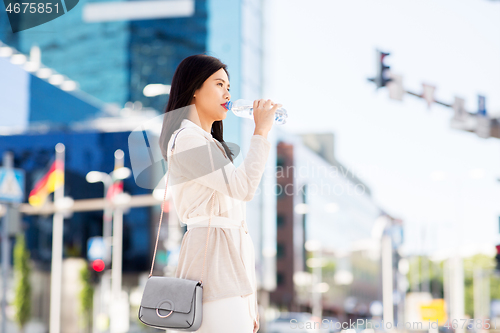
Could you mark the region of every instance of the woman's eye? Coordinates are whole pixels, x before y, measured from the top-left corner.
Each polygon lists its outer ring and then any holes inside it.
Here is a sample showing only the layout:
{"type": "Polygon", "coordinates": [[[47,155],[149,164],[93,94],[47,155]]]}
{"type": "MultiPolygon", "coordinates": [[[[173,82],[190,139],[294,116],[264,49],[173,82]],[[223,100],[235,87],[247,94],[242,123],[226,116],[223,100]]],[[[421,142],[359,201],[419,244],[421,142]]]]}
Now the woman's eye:
{"type": "MultiPolygon", "coordinates": [[[[223,84],[221,83],[219,83],[217,84],[223,86],[223,84]]],[[[227,90],[230,91],[230,89],[227,90]]]]}

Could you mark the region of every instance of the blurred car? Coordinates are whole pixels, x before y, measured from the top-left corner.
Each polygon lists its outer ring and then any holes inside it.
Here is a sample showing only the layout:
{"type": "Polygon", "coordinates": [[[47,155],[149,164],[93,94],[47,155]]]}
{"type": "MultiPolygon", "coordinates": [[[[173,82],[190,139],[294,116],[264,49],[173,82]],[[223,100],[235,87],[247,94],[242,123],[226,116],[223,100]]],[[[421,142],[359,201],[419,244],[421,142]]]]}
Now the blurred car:
{"type": "Polygon", "coordinates": [[[443,326],[439,326],[438,328],[438,332],[441,333],[453,333],[456,331],[450,326],[452,325],[448,325],[448,327],[443,326]]]}
{"type": "Polygon", "coordinates": [[[326,333],[337,333],[341,331],[342,329],[340,324],[341,324],[338,318],[326,316],[321,319],[320,326],[321,326],[319,331],[317,332],[326,333]]]}
{"type": "Polygon", "coordinates": [[[368,318],[360,318],[355,320],[356,324],[354,325],[354,329],[349,329],[345,330],[344,329],[345,333],[383,333],[387,332],[387,330],[383,328],[383,324],[384,323],[379,320],[375,320],[368,318]],[[357,321],[362,319],[362,322],[357,321]]]}
{"type": "MultiPolygon", "coordinates": [[[[266,323],[266,331],[269,333],[287,333],[291,332],[298,333],[306,333],[319,332],[315,328],[314,321],[311,314],[303,312],[282,312],[277,318],[266,323]]],[[[316,328],[319,326],[316,324],[316,328]]]]}
{"type": "Polygon", "coordinates": [[[477,331],[477,330],[474,323],[469,323],[466,327],[466,332],[469,333],[476,333],[477,331]]]}

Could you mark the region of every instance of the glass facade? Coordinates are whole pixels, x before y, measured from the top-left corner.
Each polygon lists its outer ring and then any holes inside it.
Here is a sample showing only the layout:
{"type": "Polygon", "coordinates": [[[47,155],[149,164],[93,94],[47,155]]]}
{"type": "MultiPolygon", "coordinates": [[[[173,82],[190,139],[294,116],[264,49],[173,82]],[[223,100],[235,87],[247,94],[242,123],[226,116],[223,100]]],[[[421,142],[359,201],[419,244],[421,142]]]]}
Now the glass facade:
{"type": "Polygon", "coordinates": [[[107,103],[115,103],[122,107],[127,101],[139,101],[145,106],[160,110],[164,108],[168,96],[146,97],[142,93],[146,85],[152,83],[170,84],[175,68],[182,59],[193,54],[203,53],[207,50],[206,39],[207,13],[205,0],[195,0],[195,14],[189,17],[131,21],[85,22],[82,19],[84,4],[94,1],[80,0],[77,6],[59,18],[36,27],[12,34],[5,12],[0,13],[0,40],[27,55],[33,45],[39,45],[41,52],[41,63],[79,83],[81,90],[107,103]]]}
{"type": "Polygon", "coordinates": [[[195,0],[195,14],[190,17],[163,19],[130,21],[130,25],[128,53],[130,61],[130,80],[129,87],[130,95],[127,100],[134,101],[140,101],[144,106],[153,108],[159,111],[163,111],[168,100],[168,95],[162,95],[154,97],[145,97],[142,91],[147,84],[170,84],[176,68],[184,58],[191,55],[204,53],[207,49],[206,37],[207,33],[207,12],[205,0],[195,0]]]}
{"type": "Polygon", "coordinates": [[[0,109],[0,127],[2,130],[13,131],[20,133],[28,128],[30,124],[43,124],[53,127],[67,127],[70,123],[87,119],[92,118],[98,114],[102,105],[92,103],[73,94],[62,90],[46,81],[25,71],[22,67],[11,63],[8,57],[4,58],[0,57],[0,73],[5,74],[0,76],[0,90],[2,94],[0,109]]]}
{"type": "Polygon", "coordinates": [[[303,184],[307,184],[306,201],[307,206],[306,229],[307,240],[312,239],[319,240],[325,249],[333,251],[350,251],[355,241],[371,238],[372,227],[376,219],[380,214],[380,210],[375,204],[367,193],[363,184],[353,184],[342,175],[350,171],[329,164],[319,156],[302,145],[297,145],[295,164],[298,188],[303,184]]]}

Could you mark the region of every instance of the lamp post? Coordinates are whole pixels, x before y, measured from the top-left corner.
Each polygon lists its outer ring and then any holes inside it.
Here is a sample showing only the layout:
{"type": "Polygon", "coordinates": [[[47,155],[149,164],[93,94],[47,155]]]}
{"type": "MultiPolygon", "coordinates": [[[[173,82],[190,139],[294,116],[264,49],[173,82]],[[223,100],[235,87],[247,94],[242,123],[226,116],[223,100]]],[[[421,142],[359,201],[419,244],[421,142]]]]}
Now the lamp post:
{"type": "Polygon", "coordinates": [[[316,240],[308,240],[305,244],[306,250],[314,253],[314,257],[307,259],[307,265],[313,269],[312,300],[312,315],[317,318],[321,322],[322,312],[322,293],[328,290],[322,282],[322,271],[323,261],[321,257],[321,243],[316,240]]]}
{"type": "MultiPolygon", "coordinates": [[[[115,169],[109,174],[104,172],[96,171],[90,171],[86,176],[87,182],[92,183],[102,182],[104,186],[104,197],[106,201],[106,206],[103,215],[103,240],[105,245],[104,262],[108,265],[112,262],[111,257],[112,231],[112,222],[113,210],[108,193],[110,188],[116,180],[122,180],[128,178],[131,174],[131,170],[123,166],[123,159],[124,155],[123,150],[119,149],[115,151],[115,169]]],[[[104,295],[109,293],[110,289],[110,282],[111,278],[109,270],[105,270],[101,280],[100,307],[102,312],[105,307],[105,300],[104,295]]],[[[109,314],[109,310],[105,312],[109,314]]]]}
{"type": "MultiPolygon", "coordinates": [[[[386,215],[381,215],[376,220],[372,230],[372,238],[376,239],[380,244],[381,249],[382,287],[383,318],[384,323],[394,323],[394,316],[393,287],[394,283],[393,278],[392,245],[392,240],[389,232],[391,223],[386,215]]],[[[388,331],[394,331],[393,327],[388,331]]]]}
{"type": "MultiPolygon", "coordinates": [[[[445,299],[449,300],[448,308],[450,320],[463,318],[465,310],[464,293],[464,268],[462,255],[457,244],[454,252],[448,256],[446,263],[445,276],[445,299]]],[[[463,243],[464,235],[463,210],[464,204],[462,196],[464,181],[472,179],[480,179],[484,177],[484,171],[480,169],[469,170],[467,177],[464,177],[464,174],[456,174],[454,175],[440,171],[434,171],[431,175],[432,181],[442,181],[451,180],[455,185],[455,217],[458,224],[459,231],[455,237],[458,241],[453,243],[458,244],[463,243]]],[[[465,332],[464,328],[459,324],[455,333],[461,333],[465,332]]]]}
{"type": "MultiPolygon", "coordinates": [[[[109,266],[111,262],[110,257],[112,227],[111,223],[112,217],[112,212],[107,195],[109,188],[112,183],[112,179],[110,175],[106,173],[97,171],[91,171],[86,176],[87,182],[92,183],[102,182],[104,186],[104,196],[106,203],[103,215],[103,241],[105,245],[105,249],[103,257],[106,266],[109,266]]],[[[100,315],[108,312],[105,305],[105,295],[109,295],[110,285],[110,277],[109,270],[105,269],[100,282],[100,315]]],[[[94,326],[98,325],[98,320],[94,320],[94,326]]],[[[100,316],[94,316],[96,317],[103,318],[100,316]]]]}
{"type": "Polygon", "coordinates": [[[119,193],[113,198],[113,202],[117,207],[114,212],[113,227],[113,251],[112,262],[113,260],[112,273],[111,300],[112,308],[110,326],[111,333],[119,333],[128,332],[129,327],[128,318],[128,299],[126,295],[122,295],[122,255],[123,233],[123,211],[131,199],[130,195],[126,193],[119,193]]]}

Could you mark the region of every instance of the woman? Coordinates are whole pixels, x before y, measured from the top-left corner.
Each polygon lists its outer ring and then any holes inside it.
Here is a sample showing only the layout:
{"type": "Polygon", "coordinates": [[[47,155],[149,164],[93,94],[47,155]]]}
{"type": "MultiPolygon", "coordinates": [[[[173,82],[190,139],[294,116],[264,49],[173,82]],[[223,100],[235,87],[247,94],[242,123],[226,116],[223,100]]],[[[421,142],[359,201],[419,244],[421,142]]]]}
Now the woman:
{"type": "Polygon", "coordinates": [[[164,157],[170,164],[169,182],[176,211],[180,220],[188,227],[182,241],[175,277],[197,280],[203,277],[203,317],[199,333],[246,333],[257,332],[259,325],[259,315],[257,306],[254,247],[246,223],[246,202],[252,199],[263,174],[271,146],[267,136],[274,122],[274,113],[281,104],[275,104],[270,100],[257,100],[253,102],[255,127],[247,156],[238,168],[233,165],[233,153],[223,139],[223,121],[228,113],[224,105],[231,98],[228,72],[225,65],[216,58],[205,55],[195,55],[186,58],[180,63],[174,74],[159,143],[164,157]],[[207,248],[205,245],[211,209],[213,209],[207,248]]]}

